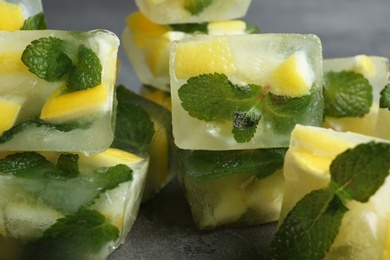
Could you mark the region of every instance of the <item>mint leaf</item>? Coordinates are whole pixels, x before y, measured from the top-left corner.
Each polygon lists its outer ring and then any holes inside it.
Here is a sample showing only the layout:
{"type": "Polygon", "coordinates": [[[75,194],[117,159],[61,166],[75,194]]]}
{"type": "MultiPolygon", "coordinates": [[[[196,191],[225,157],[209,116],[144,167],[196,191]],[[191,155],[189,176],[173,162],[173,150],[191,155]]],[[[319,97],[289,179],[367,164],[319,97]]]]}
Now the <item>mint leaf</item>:
{"type": "Polygon", "coordinates": [[[29,243],[22,255],[27,256],[26,259],[81,259],[88,258],[91,254],[96,253],[111,241],[116,241],[119,237],[119,231],[117,227],[109,223],[107,219],[100,213],[94,210],[85,210],[80,210],[73,214],[68,215],[63,218],[58,219],[57,222],[46,230],[41,238],[29,243]]]}
{"type": "Polygon", "coordinates": [[[154,124],[148,112],[145,111],[142,98],[133,92],[121,85],[117,87],[116,92],[118,102],[117,107],[116,118],[115,137],[112,145],[110,146],[120,149],[130,151],[135,148],[138,149],[143,150],[146,145],[150,144],[155,133],[154,124]]]}
{"type": "MultiPolygon", "coordinates": [[[[308,108],[312,105],[312,103],[315,98],[315,90],[311,90],[311,94],[300,97],[292,97],[275,95],[268,92],[265,97],[263,106],[264,114],[263,114],[265,122],[270,125],[275,132],[280,133],[290,133],[296,124],[303,121],[306,121],[308,108]]],[[[310,114],[309,116],[311,117],[314,115],[310,114]]]]}
{"type": "Polygon", "coordinates": [[[380,93],[380,102],[379,107],[382,108],[388,108],[390,111],[390,84],[387,84],[384,88],[380,93]]]}
{"type": "Polygon", "coordinates": [[[248,23],[246,21],[246,28],[245,32],[248,34],[256,34],[260,33],[260,30],[258,26],[254,24],[248,23]]]}
{"type": "Polygon", "coordinates": [[[244,150],[215,151],[201,150],[185,150],[176,148],[176,152],[180,168],[184,174],[191,178],[205,180],[211,178],[220,178],[229,175],[251,173],[258,179],[262,179],[271,175],[276,171],[282,168],[284,160],[285,153],[287,149],[285,148],[258,149],[244,150]]]}
{"type": "Polygon", "coordinates": [[[345,200],[356,200],[360,202],[367,202],[372,195],[383,185],[384,179],[388,176],[390,165],[390,144],[370,142],[369,143],[361,144],[338,155],[332,162],[330,169],[331,179],[327,188],[320,190],[313,191],[302,198],[288,214],[277,232],[271,244],[271,259],[322,259],[329,250],[337,234],[343,217],[347,209],[342,202],[345,200]]]}
{"type": "Polygon", "coordinates": [[[325,116],[329,116],[338,118],[347,117],[362,117],[369,112],[371,106],[373,101],[372,87],[367,79],[362,74],[351,71],[343,71],[339,72],[329,72],[324,74],[324,104],[325,102],[324,112],[325,116]]]}
{"type": "MultiPolygon", "coordinates": [[[[262,91],[262,87],[251,84],[244,86],[239,86],[234,84],[223,74],[213,73],[215,74],[203,74],[199,76],[190,78],[187,83],[179,88],[178,93],[183,108],[188,112],[190,116],[206,121],[213,121],[217,122],[230,121],[234,121],[235,115],[239,115],[248,114],[242,118],[251,118],[252,123],[248,125],[251,129],[253,123],[261,118],[261,104],[260,100],[262,91]]],[[[235,127],[238,139],[237,141],[250,140],[251,137],[240,135],[246,133],[253,136],[253,129],[248,130],[248,132],[244,131],[245,124],[239,123],[240,127],[235,127]]]]}
{"type": "Polygon", "coordinates": [[[25,20],[21,30],[42,30],[47,29],[46,21],[43,12],[42,12],[32,16],[25,20]]]}
{"type": "Polygon", "coordinates": [[[344,198],[361,202],[367,202],[372,195],[383,185],[385,179],[388,175],[390,166],[390,144],[370,142],[371,143],[361,144],[352,149],[349,149],[335,158],[330,167],[331,176],[334,187],[338,189],[337,192],[344,198]]]}
{"type": "Polygon", "coordinates": [[[208,23],[206,22],[202,23],[190,23],[176,24],[172,24],[168,25],[172,28],[173,31],[178,31],[190,34],[197,33],[195,32],[207,33],[208,31],[207,26],[208,28],[208,23]]]}
{"type": "Polygon", "coordinates": [[[49,82],[53,82],[58,81],[66,74],[73,70],[73,65],[72,61],[68,55],[64,52],[66,41],[55,37],[49,36],[51,37],[46,37],[35,40],[29,44],[23,52],[21,59],[24,64],[28,67],[29,71],[41,78],[49,82]]]}
{"type": "Polygon", "coordinates": [[[57,130],[63,132],[68,132],[76,128],[78,128],[83,127],[77,124],[61,124],[55,125],[44,121],[40,119],[33,118],[22,122],[13,126],[12,128],[4,132],[0,137],[0,144],[7,142],[11,140],[19,133],[27,130],[30,128],[41,127],[45,127],[45,128],[57,130]]]}
{"type": "Polygon", "coordinates": [[[129,167],[127,165],[121,164],[120,164],[106,168],[104,168],[97,170],[96,174],[97,174],[103,179],[105,183],[99,191],[102,193],[108,190],[114,189],[114,188],[118,187],[121,183],[125,182],[130,181],[133,179],[133,170],[129,167]]]}
{"type": "Polygon", "coordinates": [[[275,235],[271,243],[270,259],[292,259],[309,259],[313,260],[318,259],[323,259],[328,251],[338,233],[341,222],[344,215],[348,210],[343,204],[338,196],[331,190],[326,189],[313,191],[300,200],[293,209],[287,216],[275,235]]]}
{"type": "Polygon", "coordinates": [[[65,154],[65,153],[60,155],[57,161],[57,166],[59,170],[64,174],[61,174],[69,178],[71,177],[75,177],[79,175],[79,155],[75,154],[65,154]]]}
{"type": "Polygon", "coordinates": [[[254,136],[256,132],[257,126],[262,116],[261,112],[259,111],[251,111],[247,112],[234,112],[233,119],[233,128],[232,132],[236,141],[239,143],[249,142],[254,136]]]}
{"type": "Polygon", "coordinates": [[[78,62],[74,69],[71,73],[67,82],[67,88],[71,91],[76,91],[83,90],[94,87],[101,84],[101,80],[102,66],[98,57],[94,51],[84,45],[80,45],[78,51],[78,62]]]}
{"type": "Polygon", "coordinates": [[[198,15],[205,9],[214,2],[212,1],[214,0],[184,0],[184,9],[185,9],[191,13],[191,15],[198,15]]]}

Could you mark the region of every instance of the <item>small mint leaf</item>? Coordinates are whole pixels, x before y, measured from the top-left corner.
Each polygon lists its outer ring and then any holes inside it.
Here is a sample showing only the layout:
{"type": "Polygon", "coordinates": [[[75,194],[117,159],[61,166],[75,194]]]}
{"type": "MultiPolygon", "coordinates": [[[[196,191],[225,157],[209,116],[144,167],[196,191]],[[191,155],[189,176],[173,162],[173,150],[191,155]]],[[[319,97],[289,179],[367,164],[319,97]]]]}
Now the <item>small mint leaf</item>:
{"type": "Polygon", "coordinates": [[[373,93],[372,87],[367,79],[362,74],[351,71],[342,71],[340,72],[328,72],[324,74],[324,104],[325,102],[324,112],[325,116],[329,116],[338,118],[347,117],[362,117],[369,112],[371,106],[373,101],[373,93]]]}
{"type": "Polygon", "coordinates": [[[84,45],[80,45],[78,51],[78,61],[74,69],[71,73],[67,82],[67,86],[68,90],[73,91],[85,90],[96,86],[101,84],[101,80],[102,66],[99,58],[95,52],[89,48],[84,45]]]}
{"type": "Polygon", "coordinates": [[[286,148],[272,148],[268,149],[233,150],[221,151],[191,150],[177,149],[177,155],[179,159],[179,166],[183,169],[183,173],[190,178],[199,179],[215,179],[229,175],[238,174],[251,173],[256,176],[257,179],[262,179],[268,177],[278,170],[282,168],[286,151],[286,148]]]}
{"type": "Polygon", "coordinates": [[[379,107],[382,108],[388,108],[390,111],[390,84],[387,84],[384,88],[380,93],[380,102],[379,107]]]}
{"type": "Polygon", "coordinates": [[[389,175],[390,161],[390,144],[370,142],[371,143],[362,144],[358,145],[352,149],[349,149],[335,158],[330,167],[331,178],[333,186],[338,189],[338,193],[345,198],[359,201],[360,202],[367,202],[372,195],[383,185],[385,178],[389,175]]]}
{"type": "Polygon", "coordinates": [[[348,210],[343,204],[338,196],[331,190],[315,190],[303,197],[288,214],[283,223],[277,231],[271,243],[270,255],[270,259],[277,260],[282,260],[286,259],[297,260],[304,259],[319,260],[325,257],[338,233],[341,222],[344,215],[348,210]]]}
{"type": "Polygon", "coordinates": [[[42,177],[44,178],[46,174],[51,174],[57,170],[55,166],[43,156],[36,152],[22,152],[9,155],[3,159],[0,160],[0,172],[7,174],[14,175],[19,177],[32,178],[38,178],[42,177]]]}
{"type": "Polygon", "coordinates": [[[208,31],[207,26],[208,28],[208,23],[206,22],[202,23],[190,23],[176,24],[172,24],[168,25],[172,28],[173,31],[177,31],[186,33],[191,34],[199,32],[203,33],[207,33],[208,31]]]}
{"type": "Polygon", "coordinates": [[[45,17],[43,13],[41,12],[25,20],[21,30],[42,30],[47,29],[47,27],[45,17]]]}
{"type": "Polygon", "coordinates": [[[23,63],[28,67],[29,71],[41,78],[49,82],[61,81],[59,80],[66,74],[73,70],[73,65],[72,61],[68,55],[64,52],[66,41],[55,37],[49,36],[51,37],[46,37],[35,40],[28,45],[24,51],[21,58],[23,63]]]}
{"type": "Polygon", "coordinates": [[[59,157],[57,161],[57,168],[61,171],[61,175],[65,177],[70,178],[75,177],[79,175],[79,155],[75,154],[62,153],[59,157]]]}
{"type": "Polygon", "coordinates": [[[213,0],[184,0],[184,9],[185,9],[191,13],[193,15],[198,15],[202,12],[210,5],[213,3],[213,0]]]}
{"type": "Polygon", "coordinates": [[[57,220],[57,222],[43,232],[43,236],[38,239],[27,244],[24,251],[22,253],[23,259],[84,259],[94,253],[99,252],[105,245],[111,241],[116,241],[119,237],[119,229],[108,221],[102,214],[95,210],[90,210],[84,209],[71,214],[57,220]]]}
{"type": "Polygon", "coordinates": [[[234,112],[233,119],[233,128],[232,132],[236,141],[239,143],[242,143],[250,141],[254,136],[256,132],[257,126],[260,120],[262,115],[258,110],[256,114],[256,112],[251,111],[249,112],[234,112]]]}
{"type": "Polygon", "coordinates": [[[258,26],[254,24],[248,23],[246,21],[246,26],[245,33],[250,34],[256,34],[260,33],[260,30],[258,26]]]}

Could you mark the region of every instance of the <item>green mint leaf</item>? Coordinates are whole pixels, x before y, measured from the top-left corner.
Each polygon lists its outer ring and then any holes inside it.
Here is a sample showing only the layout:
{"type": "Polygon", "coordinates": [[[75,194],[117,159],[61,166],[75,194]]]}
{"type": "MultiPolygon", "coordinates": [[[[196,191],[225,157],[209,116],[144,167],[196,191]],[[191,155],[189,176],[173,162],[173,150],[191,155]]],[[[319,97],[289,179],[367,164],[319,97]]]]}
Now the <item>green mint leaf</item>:
{"type": "Polygon", "coordinates": [[[206,22],[202,23],[192,23],[176,24],[172,24],[168,25],[172,28],[173,31],[178,31],[186,33],[191,34],[198,32],[202,33],[206,33],[208,32],[207,25],[208,27],[208,23],[206,22]]]}
{"type": "Polygon", "coordinates": [[[330,167],[332,183],[333,187],[337,188],[339,195],[345,198],[355,200],[361,202],[367,202],[370,197],[383,185],[385,178],[389,175],[390,161],[390,144],[370,142],[371,143],[361,144],[351,149],[349,149],[335,158],[330,167]]]}
{"type": "MultiPolygon", "coordinates": [[[[213,73],[215,74],[203,74],[189,79],[184,85],[179,88],[178,93],[183,108],[188,112],[190,116],[206,121],[213,121],[217,122],[230,121],[235,121],[234,116],[240,114],[247,114],[246,118],[250,117],[253,122],[261,117],[261,104],[260,100],[262,89],[260,86],[251,84],[244,86],[235,85],[223,74],[213,73]]],[[[243,129],[236,129],[237,135],[239,140],[251,140],[246,137],[239,137],[240,133],[243,129]]],[[[253,129],[247,131],[247,134],[252,135],[253,129]]],[[[250,123],[249,128],[253,127],[250,123]]]]}
{"type": "Polygon", "coordinates": [[[115,241],[119,238],[119,231],[117,227],[109,223],[103,215],[97,211],[84,209],[85,210],[80,210],[73,214],[67,215],[63,218],[58,219],[57,222],[46,230],[41,238],[29,243],[22,255],[27,256],[28,259],[84,259],[91,255],[91,253],[96,253],[104,247],[108,242],[115,241]]]}
{"type": "MultiPolygon", "coordinates": [[[[272,126],[272,128],[275,132],[282,133],[290,133],[296,124],[303,121],[308,121],[304,119],[308,117],[307,111],[310,106],[315,98],[314,89],[310,94],[300,97],[293,97],[275,95],[268,92],[265,96],[263,103],[263,107],[264,112],[263,116],[266,123],[272,126]]],[[[311,114],[308,116],[312,116],[311,114]]]]}
{"type": "Polygon", "coordinates": [[[390,84],[387,84],[384,88],[380,93],[380,102],[379,107],[382,108],[388,108],[390,111],[390,84]]]}
{"type": "Polygon", "coordinates": [[[101,84],[101,80],[102,66],[99,58],[95,52],[89,48],[84,45],[80,45],[78,51],[78,61],[74,69],[71,73],[67,82],[67,86],[68,90],[73,91],[85,90],[89,88],[92,88],[96,86],[101,84]]]}
{"type": "Polygon", "coordinates": [[[148,112],[146,112],[144,108],[145,104],[140,96],[121,85],[116,88],[116,93],[118,102],[117,106],[116,119],[115,136],[113,144],[110,146],[112,147],[129,151],[135,148],[143,150],[146,145],[150,144],[155,133],[155,129],[154,124],[148,112]]]}
{"type": "Polygon", "coordinates": [[[258,149],[244,150],[217,151],[197,150],[185,150],[176,148],[179,165],[185,175],[191,178],[198,179],[220,178],[229,175],[251,173],[258,179],[262,179],[268,177],[278,170],[282,168],[284,160],[285,153],[287,149],[285,148],[258,149]]]}
{"type": "Polygon", "coordinates": [[[260,30],[258,26],[254,24],[248,23],[246,21],[246,28],[245,32],[248,34],[256,34],[260,33],[260,30]]]}
{"type": "Polygon", "coordinates": [[[43,12],[41,12],[25,20],[21,30],[42,30],[47,29],[46,20],[44,15],[43,12]]]}
{"type": "Polygon", "coordinates": [[[114,188],[118,187],[121,183],[125,182],[130,181],[133,179],[133,170],[129,167],[127,165],[121,164],[120,164],[106,168],[98,169],[96,173],[97,174],[103,179],[105,183],[101,189],[99,191],[102,193],[108,190],[114,189],[114,188]]]}
{"type": "Polygon", "coordinates": [[[55,125],[44,121],[40,119],[33,118],[22,122],[13,126],[12,128],[4,132],[0,137],[0,144],[7,142],[14,138],[18,133],[28,130],[30,128],[40,127],[44,127],[48,129],[54,129],[63,132],[68,132],[80,126],[77,124],[61,124],[55,125]]]}
{"type": "Polygon", "coordinates": [[[7,174],[14,175],[19,177],[32,178],[37,178],[44,177],[50,175],[57,170],[55,166],[43,156],[36,152],[22,152],[9,155],[3,159],[0,160],[0,172],[7,174]]]}
{"type": "Polygon", "coordinates": [[[373,101],[373,93],[372,87],[367,79],[362,74],[351,71],[342,71],[340,72],[329,72],[324,74],[324,104],[325,102],[324,112],[325,116],[329,116],[338,118],[347,117],[362,117],[369,112],[371,106],[373,101]]]}
{"type": "Polygon", "coordinates": [[[57,166],[60,171],[64,177],[70,178],[71,177],[75,177],[79,175],[79,155],[75,154],[65,154],[65,153],[60,155],[57,161],[57,166]]]}
{"type": "Polygon", "coordinates": [[[73,65],[72,61],[68,55],[64,52],[66,41],[55,37],[49,36],[51,37],[46,37],[35,40],[28,45],[24,51],[21,58],[23,63],[28,67],[29,71],[41,78],[49,82],[53,82],[58,81],[66,74],[73,70],[73,65]]]}
{"type": "Polygon", "coordinates": [[[257,126],[262,116],[261,112],[259,111],[250,111],[248,112],[234,112],[233,119],[233,128],[232,132],[236,141],[239,143],[242,143],[250,141],[254,136],[256,132],[257,126]]]}
{"type": "Polygon", "coordinates": [[[184,0],[184,5],[183,7],[193,15],[198,15],[202,12],[210,5],[213,3],[213,0],[184,0]]]}
{"type": "Polygon", "coordinates": [[[338,196],[331,190],[317,190],[311,192],[301,199],[289,213],[281,226],[276,233],[271,243],[270,255],[270,259],[278,260],[287,259],[296,260],[305,259],[315,260],[323,259],[328,251],[338,233],[341,222],[344,215],[348,210],[343,204],[338,196]]]}

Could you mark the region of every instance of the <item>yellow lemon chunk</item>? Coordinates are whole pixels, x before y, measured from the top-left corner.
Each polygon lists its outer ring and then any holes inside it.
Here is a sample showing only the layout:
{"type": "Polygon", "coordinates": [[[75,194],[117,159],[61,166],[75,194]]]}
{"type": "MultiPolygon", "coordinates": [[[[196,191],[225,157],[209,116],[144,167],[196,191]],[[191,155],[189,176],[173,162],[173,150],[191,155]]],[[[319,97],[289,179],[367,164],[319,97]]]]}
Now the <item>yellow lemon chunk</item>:
{"type": "Polygon", "coordinates": [[[14,125],[17,118],[19,114],[22,104],[22,102],[16,100],[12,100],[12,101],[4,99],[0,99],[0,136],[4,131],[8,130],[14,125]]]}
{"type": "Polygon", "coordinates": [[[109,96],[109,89],[102,85],[98,85],[98,86],[85,90],[62,94],[65,89],[65,87],[60,88],[51,95],[47,100],[41,112],[40,119],[53,123],[61,123],[72,119],[76,119],[87,116],[91,116],[95,114],[109,110],[109,104],[108,100],[109,96]]]}
{"type": "Polygon", "coordinates": [[[385,240],[384,247],[382,254],[382,260],[390,260],[390,213],[388,213],[387,216],[386,232],[386,236],[385,240]]]}
{"type": "Polygon", "coordinates": [[[208,34],[211,35],[215,35],[234,34],[244,34],[246,29],[246,24],[244,21],[238,20],[226,20],[222,21],[213,21],[208,23],[208,34]]]}
{"type": "Polygon", "coordinates": [[[143,86],[140,91],[140,95],[162,106],[170,111],[172,110],[172,103],[170,93],[167,92],[159,89],[152,89],[148,87],[143,86]]]}
{"type": "Polygon", "coordinates": [[[376,72],[375,64],[374,63],[370,57],[366,55],[358,55],[356,56],[355,57],[355,66],[354,70],[357,72],[361,73],[370,77],[374,76],[376,72]]]}
{"type": "Polygon", "coordinates": [[[184,79],[208,73],[223,73],[226,75],[232,74],[235,70],[234,60],[228,43],[225,38],[215,37],[207,41],[187,42],[182,42],[176,46],[175,55],[175,74],[177,79],[184,79]]]}
{"type": "Polygon", "coordinates": [[[0,73],[4,73],[4,74],[8,73],[23,72],[28,72],[27,68],[21,60],[22,52],[14,51],[3,51],[5,52],[0,52],[0,73]]]}
{"type": "Polygon", "coordinates": [[[304,52],[296,52],[283,61],[272,73],[273,84],[270,91],[277,95],[284,95],[292,97],[297,97],[302,96],[308,94],[314,81],[314,73],[310,67],[306,56],[304,52]]]}
{"type": "Polygon", "coordinates": [[[24,23],[25,17],[24,19],[23,11],[21,6],[17,4],[6,2],[2,0],[0,0],[0,30],[7,31],[15,31],[21,29],[24,23]]]}

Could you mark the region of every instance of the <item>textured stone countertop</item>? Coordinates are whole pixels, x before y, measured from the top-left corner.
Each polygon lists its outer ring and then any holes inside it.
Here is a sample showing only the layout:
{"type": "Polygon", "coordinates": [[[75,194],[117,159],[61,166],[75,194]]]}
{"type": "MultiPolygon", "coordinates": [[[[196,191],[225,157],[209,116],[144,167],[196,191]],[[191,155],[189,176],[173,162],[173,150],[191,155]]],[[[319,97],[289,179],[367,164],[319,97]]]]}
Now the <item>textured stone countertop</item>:
{"type": "MultiPolygon", "coordinates": [[[[174,180],[163,191],[150,201],[141,205],[139,215],[124,244],[110,256],[108,260],[134,259],[264,259],[269,244],[275,230],[275,223],[241,228],[226,228],[213,231],[199,231],[192,222],[190,211],[184,196],[182,188],[178,180],[174,180]]],[[[384,0],[297,0],[293,1],[281,0],[253,0],[248,13],[245,19],[249,22],[257,24],[260,28],[262,33],[313,33],[319,36],[323,45],[323,58],[343,57],[363,54],[390,57],[390,0],[384,0]]],[[[125,24],[124,19],[128,14],[137,10],[133,0],[69,0],[65,1],[53,0],[43,0],[44,9],[49,29],[79,30],[108,29],[120,36],[125,24]]],[[[140,84],[121,47],[118,55],[122,61],[118,82],[134,90],[138,90],[140,84]]]]}

